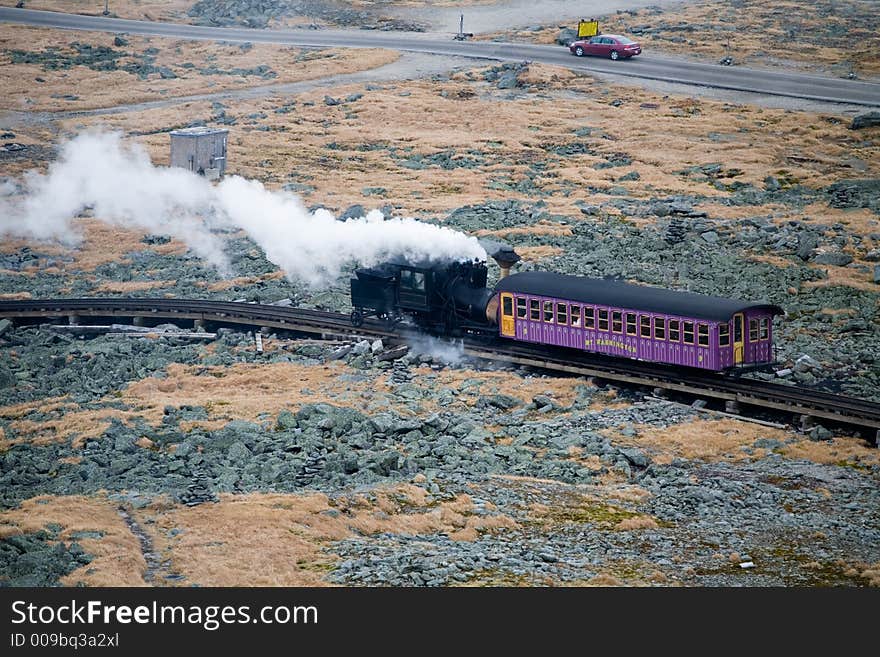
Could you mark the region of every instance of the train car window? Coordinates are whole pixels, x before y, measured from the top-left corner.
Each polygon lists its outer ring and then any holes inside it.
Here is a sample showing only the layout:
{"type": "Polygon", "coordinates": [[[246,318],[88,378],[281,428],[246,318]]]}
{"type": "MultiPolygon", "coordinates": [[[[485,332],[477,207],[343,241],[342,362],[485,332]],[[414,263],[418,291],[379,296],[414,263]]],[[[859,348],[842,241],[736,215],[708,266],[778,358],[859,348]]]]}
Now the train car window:
{"type": "Polygon", "coordinates": [[[755,317],[749,320],[749,340],[752,342],[757,342],[759,338],[759,334],[758,321],[755,317]]]}
{"type": "Polygon", "coordinates": [[[540,321],[540,301],[536,299],[530,299],[530,317],[531,321],[540,321]]]}
{"type": "Polygon", "coordinates": [[[669,319],[669,341],[674,342],[679,342],[680,338],[680,320],[674,319],[669,319]]]}
{"type": "Polygon", "coordinates": [[[413,272],[412,281],[412,289],[421,292],[425,292],[425,274],[422,272],[413,272]]]}
{"type": "Polygon", "coordinates": [[[694,343],[694,323],[686,321],[683,324],[683,343],[693,345],[694,343]]]}
{"type": "Polygon", "coordinates": [[[568,325],[568,308],[567,304],[563,303],[556,303],[557,320],[557,324],[562,325],[568,325]]]}
{"type": "Polygon", "coordinates": [[[502,315],[508,317],[513,317],[513,301],[512,297],[508,296],[504,296],[503,299],[502,315]]]}
{"type": "Polygon", "coordinates": [[[637,335],[637,322],[635,313],[626,313],[626,334],[629,336],[633,336],[637,335]]]}
{"type": "Polygon", "coordinates": [[[412,270],[402,269],[400,272],[400,286],[405,288],[412,289],[412,277],[413,273],[412,270]]]}
{"type": "Polygon", "coordinates": [[[591,307],[585,307],[584,310],[584,327],[587,329],[595,329],[595,309],[591,307]]]}
{"type": "Polygon", "coordinates": [[[719,323],[719,347],[726,347],[730,345],[730,325],[727,323],[719,323]]]}
{"type": "Polygon", "coordinates": [[[607,309],[599,309],[598,314],[598,327],[600,331],[609,331],[609,313],[607,309]]]}
{"type": "Polygon", "coordinates": [[[623,333],[623,313],[620,311],[612,311],[612,332],[617,333],[623,333]]]}
{"type": "Polygon", "coordinates": [[[665,318],[654,318],[654,338],[657,340],[665,340],[666,336],[666,322],[665,318]]]}
{"type": "Polygon", "coordinates": [[[766,317],[762,317],[760,320],[760,339],[763,341],[769,339],[769,328],[770,320],[766,317]]]}
{"type": "Polygon", "coordinates": [[[553,323],[553,301],[544,301],[543,308],[543,318],[544,322],[553,323]]]}
{"type": "Polygon", "coordinates": [[[578,305],[571,305],[570,307],[571,327],[581,327],[581,307],[578,305]]]}
{"type": "Polygon", "coordinates": [[[527,316],[527,302],[525,298],[519,297],[516,301],[517,313],[517,317],[524,320],[527,316]]]}
{"type": "Polygon", "coordinates": [[[640,336],[643,338],[651,338],[651,320],[650,316],[640,316],[640,336]]]}
{"type": "Polygon", "coordinates": [[[699,346],[708,347],[710,343],[709,340],[709,328],[707,324],[701,323],[698,326],[698,342],[699,346]]]}

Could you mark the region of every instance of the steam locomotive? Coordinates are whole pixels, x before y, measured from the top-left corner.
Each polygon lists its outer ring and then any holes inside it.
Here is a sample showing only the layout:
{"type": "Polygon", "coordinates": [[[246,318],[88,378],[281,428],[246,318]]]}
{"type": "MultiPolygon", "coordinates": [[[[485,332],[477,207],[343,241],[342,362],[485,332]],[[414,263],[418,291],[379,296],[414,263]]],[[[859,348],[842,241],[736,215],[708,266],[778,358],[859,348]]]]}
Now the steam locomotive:
{"type": "Polygon", "coordinates": [[[509,274],[510,267],[520,259],[511,248],[500,247],[489,251],[501,268],[501,278],[493,289],[487,288],[487,268],[484,262],[421,262],[391,261],[375,267],[357,269],[351,280],[352,324],[359,327],[366,316],[376,316],[392,325],[408,317],[426,332],[442,335],[489,334],[516,341],[536,343],[620,357],[716,371],[765,366],[774,361],[773,317],[785,314],[783,308],[769,303],[737,300],[631,284],[617,280],[596,279],[536,271],[509,274]]]}

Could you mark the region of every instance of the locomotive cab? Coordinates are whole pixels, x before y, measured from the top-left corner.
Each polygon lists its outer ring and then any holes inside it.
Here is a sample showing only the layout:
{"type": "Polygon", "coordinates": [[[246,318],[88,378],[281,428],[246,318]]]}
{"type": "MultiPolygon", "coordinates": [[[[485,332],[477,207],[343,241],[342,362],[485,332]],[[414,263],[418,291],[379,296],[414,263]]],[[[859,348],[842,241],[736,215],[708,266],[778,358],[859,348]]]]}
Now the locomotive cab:
{"type": "Polygon", "coordinates": [[[438,330],[447,334],[455,334],[468,331],[487,330],[486,307],[492,292],[486,288],[488,271],[484,262],[420,262],[392,261],[373,268],[358,269],[351,280],[352,322],[356,327],[362,324],[365,317],[375,316],[392,324],[407,316],[424,328],[438,330]]]}

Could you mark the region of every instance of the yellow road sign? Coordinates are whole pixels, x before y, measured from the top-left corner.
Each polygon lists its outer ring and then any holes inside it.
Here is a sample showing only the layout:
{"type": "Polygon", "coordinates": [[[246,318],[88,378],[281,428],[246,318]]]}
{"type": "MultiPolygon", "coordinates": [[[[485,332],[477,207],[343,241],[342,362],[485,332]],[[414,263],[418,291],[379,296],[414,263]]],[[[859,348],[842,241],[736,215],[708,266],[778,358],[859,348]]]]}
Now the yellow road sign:
{"type": "Polygon", "coordinates": [[[595,36],[599,33],[598,26],[598,21],[592,20],[587,21],[583,19],[579,21],[577,34],[578,38],[590,37],[595,36]]]}

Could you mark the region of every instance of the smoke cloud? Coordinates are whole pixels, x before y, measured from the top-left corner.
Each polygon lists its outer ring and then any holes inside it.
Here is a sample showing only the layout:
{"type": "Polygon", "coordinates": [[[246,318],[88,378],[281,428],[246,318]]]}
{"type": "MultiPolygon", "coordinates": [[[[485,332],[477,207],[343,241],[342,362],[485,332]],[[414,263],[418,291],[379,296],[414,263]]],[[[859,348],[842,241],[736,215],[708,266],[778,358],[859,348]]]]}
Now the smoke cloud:
{"type": "Polygon", "coordinates": [[[80,239],[71,220],[90,207],[95,217],[110,224],[171,236],[185,242],[193,251],[225,273],[229,268],[223,241],[213,230],[242,228],[289,277],[316,286],[334,279],[347,262],[354,261],[365,267],[398,256],[414,260],[448,260],[485,259],[487,255],[476,239],[457,231],[407,218],[385,219],[377,209],[363,217],[342,222],[322,208],[311,214],[294,193],[269,191],[259,182],[232,175],[216,185],[185,169],[154,166],[145,150],[137,144],[124,144],[120,133],[83,133],[63,145],[58,159],[50,165],[47,173],[29,172],[18,185],[5,184],[0,202],[0,234],[74,244],[80,239]],[[18,188],[22,195],[8,196],[13,188],[18,188]]]}

